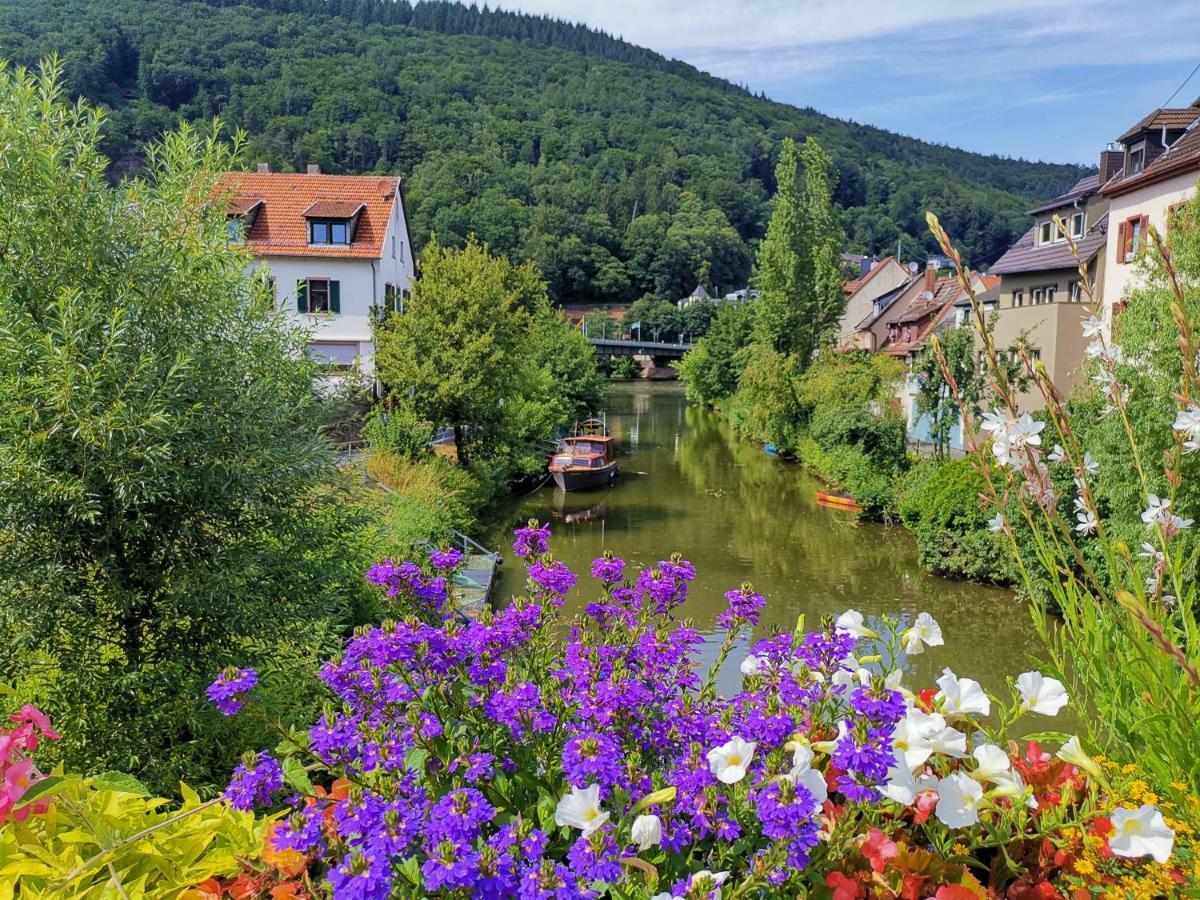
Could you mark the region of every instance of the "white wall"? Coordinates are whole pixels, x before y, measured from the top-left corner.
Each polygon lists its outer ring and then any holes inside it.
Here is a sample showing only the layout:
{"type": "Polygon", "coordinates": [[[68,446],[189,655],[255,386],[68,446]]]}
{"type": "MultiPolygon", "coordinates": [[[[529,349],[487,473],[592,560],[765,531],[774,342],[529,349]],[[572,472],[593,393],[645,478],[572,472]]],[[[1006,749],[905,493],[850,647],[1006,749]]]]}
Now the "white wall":
{"type": "Polygon", "coordinates": [[[1130,218],[1146,215],[1151,225],[1163,235],[1166,231],[1167,212],[1171,206],[1189,199],[1195,193],[1197,177],[1194,170],[1110,199],[1105,265],[1102,288],[1102,295],[1106,317],[1111,322],[1112,306],[1127,297],[1128,293],[1140,282],[1139,265],[1136,261],[1125,263],[1117,262],[1117,248],[1121,223],[1130,218]]]}
{"type": "Polygon", "coordinates": [[[312,332],[311,341],[355,345],[362,373],[366,376],[373,375],[372,306],[384,306],[386,283],[396,284],[398,290],[409,290],[414,272],[414,262],[403,215],[403,205],[394,202],[379,259],[352,258],[267,256],[256,259],[251,268],[266,266],[275,278],[276,308],[312,332]],[[322,278],[340,282],[340,313],[297,313],[297,282],[308,278],[322,278]]]}

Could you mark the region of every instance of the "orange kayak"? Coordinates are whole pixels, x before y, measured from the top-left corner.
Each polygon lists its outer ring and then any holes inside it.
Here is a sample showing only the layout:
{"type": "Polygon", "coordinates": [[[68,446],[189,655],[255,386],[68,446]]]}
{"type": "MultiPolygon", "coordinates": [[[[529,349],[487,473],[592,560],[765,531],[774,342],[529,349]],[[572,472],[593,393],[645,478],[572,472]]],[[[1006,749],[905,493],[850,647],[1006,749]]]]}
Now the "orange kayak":
{"type": "Polygon", "coordinates": [[[823,492],[816,492],[816,500],[819,505],[856,512],[862,511],[853,498],[848,495],[823,492]]]}

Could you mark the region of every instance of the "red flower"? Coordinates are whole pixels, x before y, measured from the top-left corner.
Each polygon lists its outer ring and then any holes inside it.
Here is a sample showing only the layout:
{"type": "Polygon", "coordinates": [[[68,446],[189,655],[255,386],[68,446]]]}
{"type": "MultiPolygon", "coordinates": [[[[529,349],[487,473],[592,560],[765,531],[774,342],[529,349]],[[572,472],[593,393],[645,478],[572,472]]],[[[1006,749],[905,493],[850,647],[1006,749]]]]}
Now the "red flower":
{"type": "Polygon", "coordinates": [[[925,712],[932,712],[934,709],[934,699],[938,690],[932,688],[927,688],[917,693],[916,701],[917,705],[925,712]]]}
{"type": "Polygon", "coordinates": [[[833,889],[832,900],[856,900],[862,896],[860,883],[841,872],[832,872],[825,878],[825,886],[833,889]]]}
{"type": "Polygon", "coordinates": [[[872,870],[877,873],[882,873],[887,866],[887,861],[896,857],[898,853],[897,845],[880,828],[871,828],[860,850],[868,861],[872,870]]]}
{"type": "Polygon", "coordinates": [[[980,895],[979,893],[961,885],[941,885],[934,896],[935,900],[980,900],[980,895]]]}

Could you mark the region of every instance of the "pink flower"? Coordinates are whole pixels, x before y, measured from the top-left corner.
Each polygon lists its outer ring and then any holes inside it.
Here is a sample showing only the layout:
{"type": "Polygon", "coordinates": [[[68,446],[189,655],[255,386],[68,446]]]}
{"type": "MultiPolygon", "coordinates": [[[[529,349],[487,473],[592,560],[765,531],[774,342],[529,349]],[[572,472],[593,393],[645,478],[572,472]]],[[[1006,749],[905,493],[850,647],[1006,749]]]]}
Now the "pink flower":
{"type": "Polygon", "coordinates": [[[16,746],[17,740],[11,733],[0,733],[0,768],[7,765],[16,746]]]}
{"type": "Polygon", "coordinates": [[[3,794],[14,804],[19,801],[36,779],[33,773],[33,762],[29,759],[20,759],[7,768],[4,774],[3,794]]]}
{"type": "Polygon", "coordinates": [[[59,740],[61,735],[52,729],[49,717],[36,707],[31,704],[24,704],[19,712],[10,716],[11,721],[18,723],[28,723],[34,726],[42,736],[52,740],[59,740]]]}
{"type": "Polygon", "coordinates": [[[872,870],[877,873],[882,873],[886,867],[888,860],[895,858],[898,853],[898,847],[881,829],[872,828],[861,848],[861,852],[868,861],[872,870]]]}

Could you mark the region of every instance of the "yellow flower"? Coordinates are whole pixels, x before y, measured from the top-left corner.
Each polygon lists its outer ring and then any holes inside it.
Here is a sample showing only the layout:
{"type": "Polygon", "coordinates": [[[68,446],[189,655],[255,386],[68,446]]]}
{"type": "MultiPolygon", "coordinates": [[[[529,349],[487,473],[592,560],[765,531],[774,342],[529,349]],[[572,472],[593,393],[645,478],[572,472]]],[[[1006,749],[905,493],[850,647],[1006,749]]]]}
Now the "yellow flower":
{"type": "Polygon", "coordinates": [[[970,855],[970,849],[964,844],[960,842],[956,842],[952,847],[952,853],[956,855],[965,856],[970,855]]]}
{"type": "Polygon", "coordinates": [[[1074,864],[1075,872],[1081,875],[1088,875],[1095,872],[1095,865],[1091,860],[1085,859],[1077,859],[1074,864]]]}
{"type": "Polygon", "coordinates": [[[1125,774],[1131,774],[1137,771],[1137,766],[1132,764],[1127,764],[1122,767],[1122,772],[1125,774]]]}
{"type": "Polygon", "coordinates": [[[1186,791],[1190,788],[1188,785],[1178,781],[1170,782],[1170,787],[1176,790],[1181,791],[1186,791]]]}

